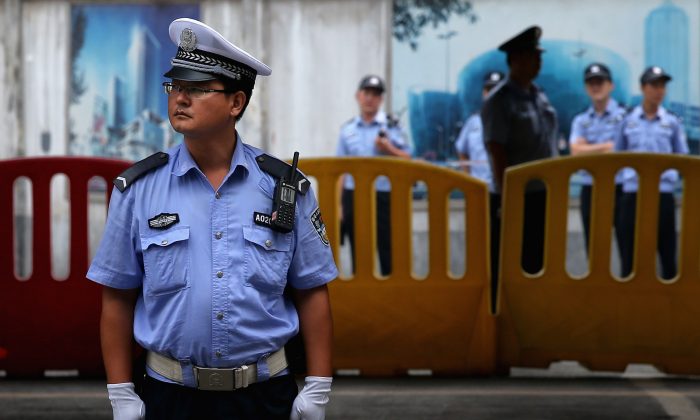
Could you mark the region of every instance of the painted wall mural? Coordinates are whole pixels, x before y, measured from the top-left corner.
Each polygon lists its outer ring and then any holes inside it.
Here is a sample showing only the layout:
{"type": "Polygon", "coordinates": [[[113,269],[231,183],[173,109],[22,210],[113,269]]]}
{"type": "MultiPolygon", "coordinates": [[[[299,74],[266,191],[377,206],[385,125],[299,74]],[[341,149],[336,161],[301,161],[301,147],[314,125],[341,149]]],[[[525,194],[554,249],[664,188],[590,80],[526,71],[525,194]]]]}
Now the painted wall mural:
{"type": "Polygon", "coordinates": [[[393,45],[392,104],[393,112],[400,116],[412,140],[416,157],[439,162],[455,161],[454,142],[466,118],[480,109],[482,79],[487,72],[495,70],[507,72],[505,55],[497,50],[498,45],[530,25],[537,24],[543,28],[542,46],[546,50],[541,71],[536,83],[544,89],[558,113],[562,152],[567,153],[567,142],[572,118],[589,105],[583,83],[583,69],[593,61],[606,63],[612,71],[615,85],[613,97],[623,104],[631,106],[640,103],[639,76],[648,65],[659,65],[674,77],[668,86],[665,106],[683,119],[692,153],[697,154],[700,141],[700,79],[699,28],[700,3],[688,0],[642,0],[635,2],[608,2],[597,0],[582,3],[542,0],[535,2],[475,0],[471,2],[476,20],[453,14],[445,24],[425,30],[417,40],[417,47],[395,39],[393,45]]]}
{"type": "Polygon", "coordinates": [[[143,5],[113,5],[74,5],[71,10],[71,69],[69,119],[69,154],[110,157],[137,160],[181,142],[181,136],[172,130],[167,117],[167,99],[161,84],[165,80],[162,75],[169,67],[170,60],[176,49],[168,37],[168,25],[177,17],[199,17],[199,6],[182,4],[167,6],[143,5]]]}

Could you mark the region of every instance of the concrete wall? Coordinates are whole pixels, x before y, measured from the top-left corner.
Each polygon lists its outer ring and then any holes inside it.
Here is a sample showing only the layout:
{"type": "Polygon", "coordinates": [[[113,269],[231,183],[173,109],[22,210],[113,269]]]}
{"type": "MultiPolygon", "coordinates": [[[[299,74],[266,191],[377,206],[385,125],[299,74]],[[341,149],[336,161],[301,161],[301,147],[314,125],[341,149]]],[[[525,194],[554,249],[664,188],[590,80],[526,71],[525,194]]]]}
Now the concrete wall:
{"type": "MultiPolygon", "coordinates": [[[[391,39],[391,0],[211,0],[201,2],[201,19],[226,37],[266,63],[273,69],[272,76],[258,78],[251,104],[238,128],[245,141],[283,158],[289,158],[298,150],[303,157],[334,155],[340,125],[357,113],[354,92],[361,77],[370,72],[385,76],[389,73],[391,39]]],[[[59,0],[0,0],[0,21],[4,28],[0,43],[0,125],[3,135],[0,139],[0,159],[23,156],[66,155],[68,150],[70,75],[70,2],[59,0]]],[[[63,245],[68,240],[70,203],[66,199],[66,180],[56,182],[52,190],[52,206],[54,274],[61,278],[68,274],[68,248],[63,245]]],[[[18,227],[17,248],[20,275],[27,275],[31,264],[28,255],[31,244],[31,218],[30,186],[18,183],[15,193],[15,222],[18,227]]],[[[91,246],[95,246],[102,231],[104,205],[98,198],[91,208],[91,246]]],[[[124,0],[124,4],[152,3],[144,0],[124,0]]],[[[88,4],[101,2],[80,1],[88,4]]]]}
{"type": "MultiPolygon", "coordinates": [[[[305,157],[334,155],[339,126],[357,112],[354,95],[359,78],[370,72],[388,76],[391,42],[391,0],[213,0],[200,3],[202,20],[220,31],[223,35],[271,66],[272,76],[258,78],[252,101],[238,129],[246,141],[284,158],[291,157],[296,149],[305,157]]],[[[0,143],[0,158],[21,155],[61,155],[67,152],[69,79],[70,2],[2,0],[0,4],[0,22],[5,23],[0,52],[0,93],[3,100],[0,106],[1,123],[6,136],[0,143]],[[42,147],[41,137],[50,138],[48,150],[42,147]]]]}

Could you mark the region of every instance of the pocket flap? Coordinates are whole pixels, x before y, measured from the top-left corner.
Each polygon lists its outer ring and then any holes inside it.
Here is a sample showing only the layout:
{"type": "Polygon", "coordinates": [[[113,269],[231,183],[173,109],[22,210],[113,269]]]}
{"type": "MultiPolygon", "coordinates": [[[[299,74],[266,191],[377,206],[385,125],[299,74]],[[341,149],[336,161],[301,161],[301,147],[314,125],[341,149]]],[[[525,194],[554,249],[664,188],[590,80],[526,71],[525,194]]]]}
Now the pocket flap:
{"type": "Polygon", "coordinates": [[[173,230],[169,230],[147,237],[141,236],[141,242],[142,250],[146,250],[153,245],[162,247],[170,245],[177,242],[189,239],[189,227],[182,227],[173,230]]]}
{"type": "Polygon", "coordinates": [[[280,251],[286,252],[290,250],[291,246],[291,233],[284,234],[272,231],[271,229],[264,228],[258,228],[250,226],[243,226],[243,233],[245,240],[256,244],[264,249],[280,251]]]}

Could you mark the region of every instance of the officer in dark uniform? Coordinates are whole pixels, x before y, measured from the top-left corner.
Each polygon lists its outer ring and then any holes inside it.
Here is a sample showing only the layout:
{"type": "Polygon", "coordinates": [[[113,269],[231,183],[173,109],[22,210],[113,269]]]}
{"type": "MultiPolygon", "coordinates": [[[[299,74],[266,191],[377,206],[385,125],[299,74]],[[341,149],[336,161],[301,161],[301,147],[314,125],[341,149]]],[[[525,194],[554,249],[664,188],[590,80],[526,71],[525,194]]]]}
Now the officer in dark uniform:
{"type": "MultiPolygon", "coordinates": [[[[535,160],[549,158],[557,154],[557,141],[558,129],[556,112],[542,90],[532,82],[540,72],[542,50],[538,44],[542,31],[538,26],[532,26],[500,45],[499,50],[505,52],[509,69],[508,78],[493,89],[485,101],[481,112],[484,140],[491,162],[494,180],[494,187],[497,194],[502,192],[504,171],[507,167],[535,160]]],[[[522,255],[522,268],[529,273],[536,273],[542,268],[543,256],[546,193],[544,185],[540,182],[533,182],[528,185],[525,200],[524,225],[522,255]]],[[[493,205],[492,210],[492,243],[498,249],[500,225],[500,205],[493,205]]],[[[498,258],[498,254],[494,253],[491,258],[498,258]]],[[[496,279],[498,273],[492,273],[496,279]]]]}
{"type": "Polygon", "coordinates": [[[182,18],[170,23],[169,35],[178,48],[164,84],[171,126],[184,135],[184,143],[141,161],[116,178],[103,238],[86,277],[103,285],[101,337],[109,394],[116,420],[146,419],[322,419],[330,393],[332,325],[327,285],[337,274],[323,221],[307,179],[294,168],[244,143],[235,126],[248,104],[257,75],[269,76],[271,69],[200,21],[182,18]],[[302,331],[308,372],[303,389],[299,393],[289,366],[285,345],[302,331]],[[147,351],[147,376],[141,396],[136,395],[131,371],[133,338],[147,351]]]}
{"type": "MultiPolygon", "coordinates": [[[[489,190],[490,208],[500,207],[500,193],[495,192],[492,172],[488,154],[485,147],[481,116],[479,110],[468,118],[461,130],[455,144],[456,151],[461,160],[468,159],[470,160],[467,170],[473,176],[482,180],[488,184],[489,190]]],[[[491,71],[486,74],[483,81],[482,96],[484,100],[495,87],[504,80],[505,75],[497,71],[491,71]]],[[[496,278],[498,271],[498,260],[497,255],[499,251],[498,247],[499,241],[491,239],[491,252],[493,256],[491,260],[491,273],[496,278]]],[[[495,224],[492,219],[491,229],[497,229],[492,234],[498,234],[497,219],[495,224]]]]}
{"type": "MultiPolygon", "coordinates": [[[[601,63],[591,63],[584,71],[584,80],[586,91],[591,100],[591,105],[583,112],[575,116],[572,122],[569,142],[572,155],[579,155],[605,153],[614,151],[614,142],[627,110],[619,104],[611,96],[614,86],[611,73],[608,67],[601,63]]],[[[588,173],[581,172],[580,212],[584,229],[586,247],[588,251],[589,235],[590,210],[592,187],[592,178],[588,173]]],[[[616,204],[614,222],[616,233],[618,237],[618,247],[620,242],[619,229],[620,218],[619,205],[616,204]]],[[[617,180],[615,202],[618,203],[622,190],[621,180],[617,180]]]]}
{"type": "MultiPolygon", "coordinates": [[[[643,102],[630,111],[625,118],[615,144],[616,150],[669,154],[688,154],[688,147],[684,129],[679,118],[664,108],[662,104],[666,93],[666,84],[673,79],[660,66],[651,66],[642,73],[640,80],[643,102]]],[[[677,187],[680,179],[678,171],[670,168],[662,173],[659,188],[658,252],[661,262],[662,278],[671,279],[676,276],[676,247],[675,206],[674,191],[677,187]]],[[[630,168],[623,168],[623,192],[620,204],[622,237],[621,250],[622,276],[627,276],[632,272],[633,262],[635,220],[638,180],[636,172],[630,168]]]]}
{"type": "MultiPolygon", "coordinates": [[[[375,75],[366,75],[360,82],[355,96],[359,107],[360,113],[341,127],[337,149],[337,156],[370,157],[374,156],[395,157],[409,159],[411,155],[410,149],[403,132],[396,119],[381,109],[385,90],[384,80],[375,75]]],[[[390,183],[386,177],[380,175],[375,183],[377,210],[377,246],[379,257],[381,275],[387,275],[391,272],[390,183]]],[[[354,267],[354,179],[350,176],[344,176],[342,198],[342,234],[349,236],[354,267]]]]}

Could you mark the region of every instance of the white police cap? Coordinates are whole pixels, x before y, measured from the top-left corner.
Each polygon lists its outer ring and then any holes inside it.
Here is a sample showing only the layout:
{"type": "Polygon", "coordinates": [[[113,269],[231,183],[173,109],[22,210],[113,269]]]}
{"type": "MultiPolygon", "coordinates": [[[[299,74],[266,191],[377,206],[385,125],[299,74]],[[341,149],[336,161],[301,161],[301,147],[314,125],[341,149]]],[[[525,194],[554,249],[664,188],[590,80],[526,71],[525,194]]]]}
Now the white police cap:
{"type": "Polygon", "coordinates": [[[173,21],[169,27],[169,35],[171,39],[178,47],[176,55],[171,61],[172,69],[163,76],[175,79],[193,81],[211,80],[217,76],[221,76],[236,80],[245,80],[254,82],[256,75],[267,76],[271,74],[271,69],[259,60],[227,40],[215,30],[202,22],[188,18],[180,18],[173,21]]]}

